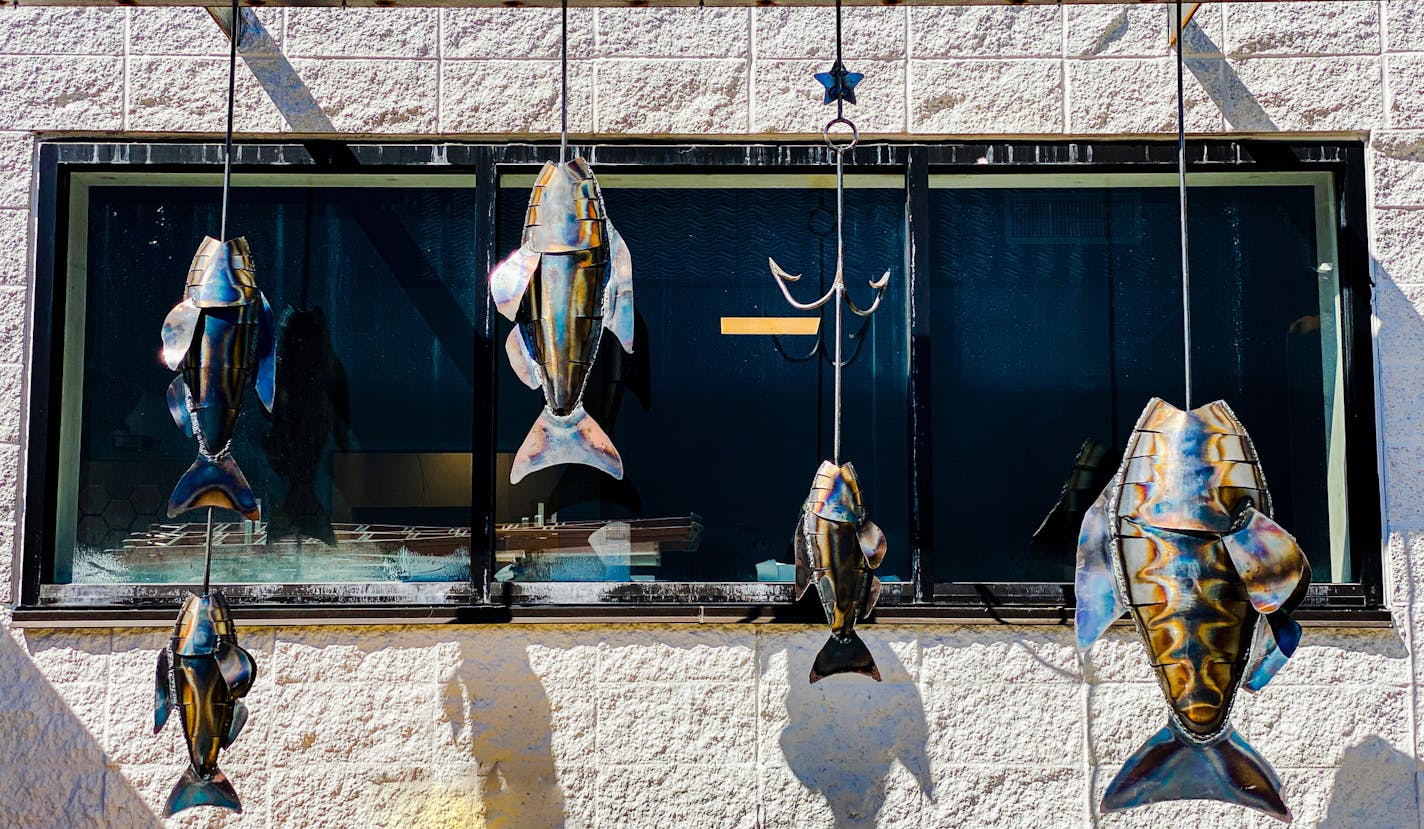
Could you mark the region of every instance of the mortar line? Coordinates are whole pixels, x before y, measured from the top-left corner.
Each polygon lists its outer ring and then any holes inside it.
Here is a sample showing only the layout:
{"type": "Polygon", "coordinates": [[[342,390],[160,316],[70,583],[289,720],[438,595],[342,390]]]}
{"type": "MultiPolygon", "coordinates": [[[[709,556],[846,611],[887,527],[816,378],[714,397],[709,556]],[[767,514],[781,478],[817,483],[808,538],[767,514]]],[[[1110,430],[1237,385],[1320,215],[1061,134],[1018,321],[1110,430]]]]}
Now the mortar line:
{"type": "Polygon", "coordinates": [[[1059,62],[1060,76],[1060,130],[1066,134],[1069,130],[1068,70],[1068,32],[1067,10],[1065,5],[1059,5],[1060,26],[1059,62]]]}
{"type": "Polygon", "coordinates": [[[445,66],[443,51],[443,33],[446,10],[442,8],[436,10],[436,131],[437,135],[444,135],[443,117],[444,113],[444,100],[443,81],[445,66]]]}
{"type": "Polygon", "coordinates": [[[763,763],[761,753],[763,719],[761,689],[762,641],[763,631],[759,625],[754,631],[753,652],[753,673],[755,701],[754,706],[755,715],[754,732],[754,766],[756,777],[757,798],[756,803],[756,825],[759,829],[765,825],[764,810],[765,799],[763,763]]]}
{"type": "Polygon", "coordinates": [[[748,43],[746,57],[747,77],[746,81],[747,107],[746,127],[749,134],[754,129],[756,100],[755,95],[755,80],[758,61],[756,38],[757,21],[755,8],[749,8],[747,12],[747,21],[748,43]]]}

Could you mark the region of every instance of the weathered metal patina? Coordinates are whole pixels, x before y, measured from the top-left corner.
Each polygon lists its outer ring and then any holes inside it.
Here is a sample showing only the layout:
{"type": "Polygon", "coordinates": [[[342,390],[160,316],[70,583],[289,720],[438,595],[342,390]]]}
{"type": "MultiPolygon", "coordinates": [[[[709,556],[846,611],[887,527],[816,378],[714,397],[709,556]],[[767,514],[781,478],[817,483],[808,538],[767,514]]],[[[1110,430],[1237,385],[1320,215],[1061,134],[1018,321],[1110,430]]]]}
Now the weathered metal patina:
{"type": "Polygon", "coordinates": [[[810,673],[810,683],[837,673],[863,673],[880,682],[880,675],[871,653],[853,629],[857,618],[866,618],[877,603],[881,582],[872,574],[886,555],[887,541],[879,527],[867,518],[853,464],[838,466],[828,459],[819,466],[794,536],[797,594],[798,600],[814,584],[831,628],[831,636],[818,653],[810,673]]]}
{"type": "Polygon", "coordinates": [[[256,662],[239,644],[225,597],[215,592],[201,596],[188,594],[177,621],[169,646],[159,653],[155,686],[154,729],[155,735],[166,725],[172,711],[177,709],[191,764],[173,788],[166,803],[165,818],[197,805],[209,805],[241,812],[243,808],[230,781],[217,766],[219,752],[234,743],[249,716],[242,700],[256,679],[256,662]]]}
{"type": "Polygon", "coordinates": [[[197,439],[198,457],[174,488],[167,510],[170,518],[196,507],[216,507],[234,510],[253,520],[261,518],[256,498],[231,453],[231,440],[247,387],[254,384],[263,406],[270,412],[273,404],[275,381],[273,317],[266,299],[257,288],[251,254],[245,239],[239,238],[224,243],[206,236],[195,255],[187,279],[184,298],[169,312],[162,328],[162,360],[171,369],[180,372],[167,391],[167,403],[175,422],[185,433],[197,439]]]}
{"type": "Polygon", "coordinates": [[[518,377],[531,388],[543,390],[546,405],[516,455],[511,470],[511,483],[517,483],[534,470],[569,463],[589,465],[621,480],[624,463],[606,433],[586,412],[581,401],[605,328],[613,332],[627,353],[633,352],[634,316],[631,258],[621,236],[608,219],[592,168],[579,156],[563,164],[546,163],[538,175],[532,191],[520,247],[494,268],[490,275],[491,294],[498,311],[516,324],[506,341],[506,353],[518,377]]]}
{"type": "Polygon", "coordinates": [[[1127,761],[1102,798],[1105,813],[1169,800],[1212,799],[1244,805],[1283,820],[1291,819],[1272,766],[1231,729],[1229,716],[1238,687],[1260,690],[1295,650],[1301,630],[1288,614],[1302,601],[1310,580],[1310,565],[1293,538],[1271,519],[1272,504],[1255,448],[1231,409],[1220,400],[1187,412],[1154,398],[1139,419],[1116,475],[1083,519],[1077,557],[1075,620],[1078,646],[1085,651],[1124,610],[1130,610],[1170,707],[1169,723],[1127,761]]]}

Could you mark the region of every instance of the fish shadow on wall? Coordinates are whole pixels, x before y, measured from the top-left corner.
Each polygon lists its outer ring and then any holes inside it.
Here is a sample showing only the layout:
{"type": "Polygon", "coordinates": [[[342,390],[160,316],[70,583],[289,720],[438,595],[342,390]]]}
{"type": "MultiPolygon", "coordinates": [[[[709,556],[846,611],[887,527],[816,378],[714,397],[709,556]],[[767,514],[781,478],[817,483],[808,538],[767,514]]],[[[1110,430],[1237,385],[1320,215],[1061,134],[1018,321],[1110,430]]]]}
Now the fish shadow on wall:
{"type": "MultiPolygon", "coordinates": [[[[0,827],[93,825],[95,820],[112,827],[162,827],[159,820],[60,694],[6,629],[0,626],[0,759],[0,827]]],[[[46,651],[72,649],[85,635],[63,636],[66,641],[50,646],[41,638],[30,645],[36,662],[48,662],[46,651]]],[[[98,647],[108,649],[108,638],[90,637],[98,647]]]]}
{"type": "MultiPolygon", "coordinates": [[[[825,633],[817,631],[814,647],[790,649],[787,655],[789,688],[785,699],[787,723],[777,739],[789,769],[803,785],[824,798],[833,815],[836,829],[917,822],[916,812],[901,815],[900,810],[918,808],[893,773],[897,761],[908,772],[919,793],[933,800],[932,783],[927,747],[928,735],[924,705],[914,678],[890,648],[876,641],[873,628],[864,635],[884,678],[881,684],[859,675],[831,676],[811,686],[806,674],[825,633]]],[[[768,825],[781,825],[782,821],[772,820],[768,825]]]]}
{"type": "Polygon", "coordinates": [[[551,704],[541,682],[524,655],[512,660],[499,660],[497,669],[486,654],[475,650],[471,642],[461,640],[459,664],[446,676],[442,698],[443,714],[450,731],[450,739],[460,752],[467,752],[478,766],[484,823],[477,824],[491,829],[529,827],[565,827],[564,795],[555,770],[552,747],[551,704]]]}
{"type": "Polygon", "coordinates": [[[1345,749],[1340,759],[1331,788],[1333,796],[1326,808],[1325,817],[1318,826],[1322,829],[1355,829],[1366,826],[1376,829],[1413,829],[1418,812],[1415,796],[1416,774],[1424,770],[1413,758],[1392,746],[1383,737],[1371,736],[1345,749]]]}

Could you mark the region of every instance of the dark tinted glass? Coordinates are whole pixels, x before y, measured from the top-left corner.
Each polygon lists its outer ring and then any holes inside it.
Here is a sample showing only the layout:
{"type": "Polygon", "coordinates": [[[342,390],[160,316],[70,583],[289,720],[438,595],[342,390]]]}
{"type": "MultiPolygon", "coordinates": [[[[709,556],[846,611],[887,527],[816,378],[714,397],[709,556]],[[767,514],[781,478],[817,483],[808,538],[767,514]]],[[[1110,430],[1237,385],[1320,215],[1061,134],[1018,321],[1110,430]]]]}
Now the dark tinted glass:
{"type": "MultiPolygon", "coordinates": [[[[1119,454],[1143,407],[1155,395],[1181,406],[1183,391],[1182,322],[1177,191],[1171,186],[1133,186],[1127,178],[1118,186],[1019,188],[956,186],[932,190],[933,520],[938,581],[1071,581],[1080,513],[1115,470],[1119,454]],[[1070,520],[1048,518],[1086,440],[1103,446],[1097,480],[1070,520]]],[[[1318,238],[1319,210],[1331,211],[1325,185],[1195,186],[1190,193],[1194,406],[1222,398],[1232,406],[1256,443],[1281,523],[1298,536],[1320,580],[1347,580],[1340,406],[1338,296],[1332,239],[1318,238]]]]}
{"type": "MultiPolygon", "coordinates": [[[[498,366],[497,578],[519,580],[789,581],[790,547],[794,524],[819,462],[832,452],[831,310],[823,311],[826,353],[819,352],[817,336],[724,335],[724,317],[808,317],[785,304],[768,269],[767,256],[805,278],[792,287],[803,302],[829,288],[835,271],[834,191],[825,177],[604,175],[600,178],[609,215],[631,250],[637,314],[634,352],[624,355],[612,337],[605,337],[584,398],[587,410],[607,432],[622,456],[626,475],[621,482],[589,467],[567,466],[536,472],[517,485],[509,485],[510,461],[543,406],[542,394],[523,385],[503,358],[498,366]],[[628,525],[627,546],[613,553],[590,546],[589,535],[611,521],[628,525]],[[557,522],[557,533],[539,527],[557,522]]],[[[891,549],[879,575],[908,578],[904,198],[901,178],[880,177],[846,191],[846,276],[856,302],[870,302],[868,282],[890,269],[892,279],[881,311],[866,324],[846,312],[844,459],[856,463],[870,515],[887,533],[891,549]]],[[[498,196],[500,255],[518,246],[532,176],[506,177],[498,196]]],[[[499,345],[511,325],[500,318],[499,345]]]]}
{"type": "MultiPolygon", "coordinates": [[[[244,522],[238,514],[218,510],[214,580],[243,582],[464,581],[468,579],[473,406],[478,388],[473,356],[475,308],[483,299],[483,275],[476,263],[477,233],[473,180],[345,177],[281,186],[272,178],[234,190],[229,232],[248,238],[259,284],[279,321],[278,417],[268,416],[249,387],[231,451],[263,506],[264,522],[244,522]]],[[[61,458],[58,548],[53,575],[60,582],[191,582],[201,578],[203,511],[168,519],[165,510],[172,486],[195,457],[195,442],[175,428],[163,396],[174,374],[158,361],[159,331],[168,310],[182,297],[185,276],[200,239],[219,230],[216,188],[164,185],[174,179],[150,175],[83,181],[73,188],[81,226],[71,227],[69,331],[63,405],[72,473],[61,458]]]]}

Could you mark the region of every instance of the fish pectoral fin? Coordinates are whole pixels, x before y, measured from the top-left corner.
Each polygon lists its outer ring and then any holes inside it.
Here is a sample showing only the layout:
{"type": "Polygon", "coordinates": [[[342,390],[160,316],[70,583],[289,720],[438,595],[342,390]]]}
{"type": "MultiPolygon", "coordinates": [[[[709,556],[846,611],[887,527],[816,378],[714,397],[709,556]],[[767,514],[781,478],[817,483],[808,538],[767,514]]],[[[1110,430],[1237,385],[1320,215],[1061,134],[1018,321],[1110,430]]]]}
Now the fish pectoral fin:
{"type": "Polygon", "coordinates": [[[1242,687],[1251,692],[1258,692],[1265,687],[1295,651],[1301,636],[1300,626],[1284,612],[1278,611],[1258,621],[1251,648],[1251,655],[1242,687]]]}
{"type": "Polygon", "coordinates": [[[1246,507],[1244,526],[1223,539],[1233,565],[1247,587],[1252,604],[1259,613],[1271,614],[1278,610],[1291,611],[1303,600],[1310,581],[1311,570],[1307,559],[1294,538],[1268,516],[1252,507],[1246,507]]]}
{"type": "Polygon", "coordinates": [[[1087,650],[1126,609],[1127,605],[1117,581],[1111,562],[1111,535],[1109,511],[1113,488],[1111,483],[1099,496],[1084,516],[1080,531],[1076,556],[1075,585],[1076,606],[1075,613],[1076,642],[1079,650],[1087,650]]]}
{"type": "Polygon", "coordinates": [[[540,254],[521,246],[513,252],[496,266],[491,272],[489,278],[491,296],[499,312],[511,321],[515,319],[518,307],[540,262],[540,254]]]}
{"type": "Polygon", "coordinates": [[[881,582],[877,577],[871,576],[867,590],[867,595],[864,607],[861,613],[861,618],[865,619],[869,617],[877,604],[881,593],[881,582]]]}
{"type": "Polygon", "coordinates": [[[1234,732],[1218,743],[1195,746],[1176,736],[1171,725],[1149,739],[1126,763],[1108,787],[1102,799],[1102,811],[1106,813],[1158,802],[1204,799],[1223,801],[1255,809],[1280,820],[1289,821],[1292,815],[1281,797],[1279,779],[1267,761],[1234,732]]]}
{"type": "Polygon", "coordinates": [[[238,645],[224,641],[219,643],[216,653],[218,667],[232,697],[239,698],[247,694],[255,680],[257,671],[255,662],[247,651],[238,645]]]}
{"type": "Polygon", "coordinates": [[[531,389],[539,389],[543,381],[543,370],[531,352],[521,326],[516,325],[506,339],[506,354],[510,364],[521,381],[531,389]]]}
{"type": "Polygon", "coordinates": [[[194,429],[191,412],[188,407],[186,382],[181,374],[174,378],[166,393],[166,400],[169,411],[175,423],[188,437],[193,437],[194,429]]]}
{"type": "Polygon", "coordinates": [[[259,293],[260,300],[258,348],[257,352],[258,362],[255,377],[255,387],[260,401],[267,412],[272,412],[275,397],[276,327],[272,310],[265,296],[259,293]]]}
{"type": "Polygon", "coordinates": [[[796,571],[796,599],[800,601],[814,581],[814,569],[811,545],[809,538],[810,530],[807,526],[807,521],[815,519],[803,512],[802,519],[798,522],[793,541],[796,571]]]}
{"type": "Polygon", "coordinates": [[[631,256],[623,239],[610,220],[605,220],[608,236],[610,260],[610,281],[605,293],[605,306],[603,320],[604,327],[616,336],[625,352],[633,354],[634,342],[634,307],[631,256]]]}
{"type": "Polygon", "coordinates": [[[162,344],[162,358],[166,366],[171,370],[177,370],[184,360],[200,323],[202,310],[186,298],[172,308],[165,319],[161,332],[162,344]]]}
{"type": "Polygon", "coordinates": [[[169,694],[170,670],[169,650],[165,648],[159,652],[155,681],[154,712],[154,734],[160,733],[168,720],[171,710],[171,702],[169,694]]]}
{"type": "Polygon", "coordinates": [[[879,567],[887,553],[888,543],[882,530],[874,522],[866,520],[859,530],[858,537],[860,548],[866,559],[868,567],[873,570],[879,567]]]}
{"type": "Polygon", "coordinates": [[[233,703],[232,719],[229,725],[228,729],[221,742],[221,747],[225,749],[231,746],[240,734],[249,718],[249,713],[245,703],[239,700],[233,703]]]}

